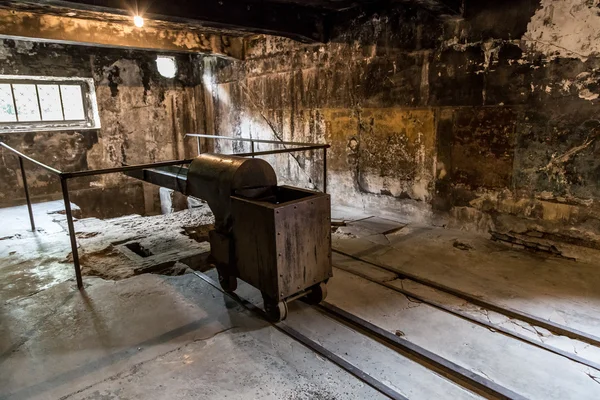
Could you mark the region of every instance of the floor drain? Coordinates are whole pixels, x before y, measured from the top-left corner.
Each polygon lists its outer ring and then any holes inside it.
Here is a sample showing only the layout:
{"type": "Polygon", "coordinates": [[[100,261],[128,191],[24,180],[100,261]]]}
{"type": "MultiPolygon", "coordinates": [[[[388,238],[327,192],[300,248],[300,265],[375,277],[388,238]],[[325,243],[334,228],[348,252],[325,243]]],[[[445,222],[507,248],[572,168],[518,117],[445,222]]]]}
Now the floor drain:
{"type": "Polygon", "coordinates": [[[133,242],[125,245],[127,248],[136,254],[144,258],[149,257],[153,255],[151,251],[150,250],[145,248],[138,242],[133,242]]]}

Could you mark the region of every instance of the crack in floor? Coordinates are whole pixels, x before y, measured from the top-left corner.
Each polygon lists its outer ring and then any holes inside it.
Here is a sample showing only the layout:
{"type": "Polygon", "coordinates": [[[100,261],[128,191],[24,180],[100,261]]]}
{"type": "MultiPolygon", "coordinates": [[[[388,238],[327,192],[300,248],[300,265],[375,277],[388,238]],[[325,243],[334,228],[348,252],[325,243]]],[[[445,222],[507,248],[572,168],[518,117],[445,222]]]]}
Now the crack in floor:
{"type": "Polygon", "coordinates": [[[589,377],[597,383],[600,384],[600,377],[594,375],[590,372],[585,372],[588,377],[589,377]]]}

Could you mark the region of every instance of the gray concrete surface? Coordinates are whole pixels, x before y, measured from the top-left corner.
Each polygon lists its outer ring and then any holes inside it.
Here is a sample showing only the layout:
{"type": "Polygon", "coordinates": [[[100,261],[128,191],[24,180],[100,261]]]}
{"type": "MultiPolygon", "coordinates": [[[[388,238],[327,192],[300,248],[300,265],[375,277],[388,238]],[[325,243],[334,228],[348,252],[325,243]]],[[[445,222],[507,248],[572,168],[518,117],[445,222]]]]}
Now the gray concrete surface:
{"type": "MultiPolygon", "coordinates": [[[[581,261],[571,261],[544,254],[513,249],[503,244],[494,242],[485,237],[465,232],[433,227],[409,225],[398,231],[385,235],[369,230],[364,219],[339,228],[334,237],[334,248],[370,261],[391,267],[400,272],[407,272],[497,303],[599,336],[600,328],[600,264],[581,261]],[[466,244],[466,249],[457,248],[456,243],[466,244]]],[[[595,255],[600,261],[600,252],[595,255]]]]}
{"type": "MultiPolygon", "coordinates": [[[[0,323],[0,399],[157,399],[188,398],[357,399],[381,397],[377,392],[246,311],[192,274],[178,276],[117,274],[114,281],[85,275],[85,292],[76,291],[69,256],[69,243],[59,205],[38,206],[40,231],[34,234],[26,231],[27,213],[0,227],[0,323]]],[[[395,274],[334,254],[334,277],[329,281],[329,302],[531,399],[600,399],[600,372],[438,310],[342,270],[354,270],[488,320],[596,362],[600,361],[599,349],[481,309],[411,281],[398,279],[395,274]]],[[[423,227],[372,216],[367,212],[345,208],[333,211],[334,220],[348,223],[335,229],[334,246],[348,252],[497,302],[597,334],[600,274],[595,265],[514,250],[480,236],[439,228],[423,227]]],[[[471,399],[479,396],[378,342],[361,335],[303,303],[291,303],[287,324],[411,399],[471,399]]],[[[205,220],[187,212],[155,217],[131,216],[108,221],[89,219],[76,222],[82,252],[102,258],[104,249],[134,240],[169,251],[169,244],[197,243],[184,228],[205,220]],[[160,240],[179,235],[174,242],[160,240]]],[[[241,282],[237,293],[261,306],[259,291],[241,282]]],[[[119,262],[107,253],[107,265],[119,267],[119,262]]]]}
{"type": "Polygon", "coordinates": [[[114,282],[89,277],[85,293],[74,292],[71,284],[60,284],[33,296],[3,304],[0,358],[0,399],[121,399],[226,398],[245,399],[380,398],[378,394],[335,366],[274,329],[267,323],[252,316],[192,274],[176,277],[145,275],[114,282]]]}

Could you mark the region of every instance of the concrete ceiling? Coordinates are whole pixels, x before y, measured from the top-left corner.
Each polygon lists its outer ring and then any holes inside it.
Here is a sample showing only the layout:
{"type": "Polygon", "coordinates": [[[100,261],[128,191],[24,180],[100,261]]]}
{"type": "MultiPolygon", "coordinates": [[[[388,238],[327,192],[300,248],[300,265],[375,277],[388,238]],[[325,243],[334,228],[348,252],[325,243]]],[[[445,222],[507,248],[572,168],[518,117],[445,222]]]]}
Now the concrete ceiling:
{"type": "Polygon", "coordinates": [[[0,6],[33,12],[76,16],[88,19],[97,18],[102,13],[101,20],[124,16],[130,17],[137,13],[149,19],[179,23],[200,28],[207,32],[218,30],[218,33],[238,36],[252,33],[272,34],[309,42],[327,42],[333,29],[332,24],[343,24],[345,20],[352,19],[358,16],[372,15],[394,7],[409,5],[423,7],[439,14],[460,14],[462,0],[204,0],[200,1],[184,0],[154,1],[150,0],[61,0],[9,1],[0,0],[0,6]]]}
{"type": "Polygon", "coordinates": [[[147,49],[177,52],[208,53],[237,58],[243,57],[243,36],[257,34],[269,34],[286,37],[305,42],[329,42],[336,30],[359,18],[368,18],[373,15],[385,13],[395,7],[421,7],[439,16],[462,14],[464,0],[195,0],[46,0],[26,1],[0,0],[0,37],[78,44],[147,49]],[[132,19],[137,13],[147,20],[143,29],[133,28],[132,19]]]}

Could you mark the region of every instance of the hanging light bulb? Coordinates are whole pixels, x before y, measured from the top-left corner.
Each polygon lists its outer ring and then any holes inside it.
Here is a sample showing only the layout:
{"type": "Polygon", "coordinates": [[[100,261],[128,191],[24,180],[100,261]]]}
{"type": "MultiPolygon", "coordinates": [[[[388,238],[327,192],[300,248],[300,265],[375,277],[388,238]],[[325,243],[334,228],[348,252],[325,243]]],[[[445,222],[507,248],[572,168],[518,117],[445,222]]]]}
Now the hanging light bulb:
{"type": "Polygon", "coordinates": [[[144,20],[141,16],[137,15],[135,15],[133,20],[136,27],[140,28],[144,26],[144,20]]]}

